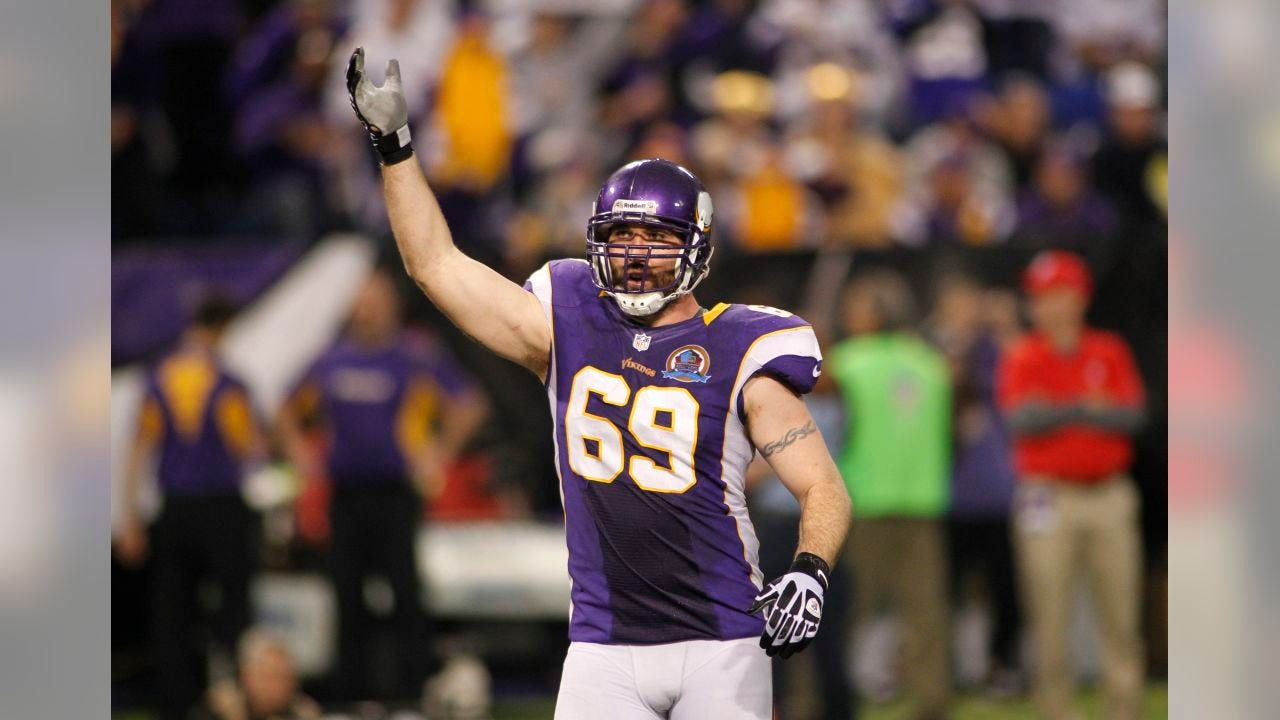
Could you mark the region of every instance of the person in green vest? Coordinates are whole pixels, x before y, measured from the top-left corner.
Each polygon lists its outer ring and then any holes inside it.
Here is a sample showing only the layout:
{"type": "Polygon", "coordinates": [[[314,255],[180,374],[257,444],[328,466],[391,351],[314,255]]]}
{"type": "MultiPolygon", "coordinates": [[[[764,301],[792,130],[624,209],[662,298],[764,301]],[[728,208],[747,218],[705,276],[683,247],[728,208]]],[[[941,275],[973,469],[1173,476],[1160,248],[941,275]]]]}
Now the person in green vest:
{"type": "Polygon", "coordinates": [[[850,337],[832,348],[826,369],[840,390],[846,414],[843,448],[838,463],[853,502],[855,520],[850,535],[850,551],[843,554],[852,565],[857,590],[855,613],[860,623],[870,618],[886,599],[903,623],[905,684],[912,697],[912,717],[922,720],[946,717],[951,692],[944,536],[944,517],[950,499],[952,397],[950,376],[944,357],[915,334],[915,306],[909,286],[898,274],[875,270],[854,279],[845,297],[845,324],[850,337]]]}

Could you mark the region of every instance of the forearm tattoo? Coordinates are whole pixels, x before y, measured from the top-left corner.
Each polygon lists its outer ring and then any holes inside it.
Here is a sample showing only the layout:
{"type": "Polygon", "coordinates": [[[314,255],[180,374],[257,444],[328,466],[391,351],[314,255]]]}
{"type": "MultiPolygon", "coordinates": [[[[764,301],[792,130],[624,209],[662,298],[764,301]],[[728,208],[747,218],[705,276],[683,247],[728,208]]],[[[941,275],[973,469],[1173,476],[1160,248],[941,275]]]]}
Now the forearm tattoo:
{"type": "Polygon", "coordinates": [[[788,430],[781,439],[766,444],[760,448],[760,452],[763,457],[767,458],[785,449],[797,441],[818,432],[814,424],[811,420],[806,425],[788,430]]]}

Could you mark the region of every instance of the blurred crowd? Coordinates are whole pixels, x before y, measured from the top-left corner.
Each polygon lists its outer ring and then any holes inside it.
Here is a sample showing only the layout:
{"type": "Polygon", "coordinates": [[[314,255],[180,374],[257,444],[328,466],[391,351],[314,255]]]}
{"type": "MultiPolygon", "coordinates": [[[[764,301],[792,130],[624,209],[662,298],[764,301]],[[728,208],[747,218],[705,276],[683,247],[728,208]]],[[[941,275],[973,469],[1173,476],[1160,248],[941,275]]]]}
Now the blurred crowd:
{"type": "MultiPolygon", "coordinates": [[[[375,159],[349,106],[343,76],[350,51],[364,46],[376,81],[385,60],[399,59],[421,162],[462,249],[520,281],[547,258],[582,256],[584,231],[600,180],[630,158],[661,157],[686,165],[707,184],[716,204],[716,268],[699,294],[709,299],[779,305],[813,321],[829,360],[811,406],[864,516],[857,519],[840,581],[856,599],[847,617],[835,606],[812,653],[818,657],[826,716],[848,718],[856,710],[850,677],[874,700],[906,689],[917,701],[920,718],[945,715],[954,680],[1019,695],[1035,685],[1046,716],[1062,709],[1064,644],[1036,635],[1033,654],[1054,659],[1056,676],[1034,678],[1026,659],[1028,613],[1062,614],[1018,583],[1054,561],[1044,547],[1015,547],[1014,520],[1019,501],[1043,530],[1045,517],[1116,518],[1111,527],[1128,543],[1141,522],[1141,567],[1080,566],[1102,578],[1138,573],[1103,619],[1103,675],[1123,718],[1133,700],[1135,621],[1147,639],[1147,663],[1162,665],[1164,563],[1167,135],[1165,129],[1165,3],[1159,0],[546,0],[534,3],[456,0],[112,0],[112,237],[120,245],[189,247],[219,237],[276,237],[306,243],[337,230],[357,230],[390,248],[375,159]],[[1042,415],[1013,417],[1021,402],[1044,400],[1031,381],[1000,391],[1013,351],[1054,323],[1023,300],[1049,288],[1028,280],[1033,258],[1055,249],[1083,304],[1057,307],[1115,335],[1133,357],[1136,385],[1081,397],[1079,415],[1132,445],[1104,475],[1119,478],[1115,498],[1050,500],[1020,490],[1029,473],[1018,440],[1042,415]],[[885,607],[897,609],[910,628],[898,669],[847,668],[849,632],[885,607]],[[985,608],[988,629],[975,666],[947,658],[954,622],[971,604],[985,608]],[[1144,421],[1096,411],[1141,398],[1144,421]],[[866,477],[903,477],[898,494],[879,495],[866,477]],[[868,468],[855,448],[870,443],[888,466],[868,468]],[[849,369],[868,356],[882,368],[869,380],[849,369]],[[858,424],[856,417],[888,413],[901,425],[858,424]],[[848,394],[868,381],[890,395],[848,394]]],[[[197,478],[173,465],[164,515],[148,530],[134,515],[117,532],[117,552],[128,566],[148,562],[154,586],[150,612],[163,603],[188,604],[156,616],[165,697],[172,717],[199,695],[180,654],[190,648],[169,633],[190,623],[196,575],[228,571],[215,633],[227,668],[236,665],[236,638],[248,625],[246,579],[263,562],[280,570],[313,567],[318,547],[340,597],[343,648],[361,644],[364,569],[386,574],[402,641],[433,634],[431,621],[408,611],[413,532],[426,501],[435,519],[555,517],[558,508],[543,390],[521,373],[480,351],[415,296],[404,309],[394,295],[394,282],[377,273],[354,306],[349,332],[300,379],[297,392],[280,416],[253,423],[250,409],[219,410],[197,423],[213,451],[231,455],[224,478],[197,478]],[[235,502],[202,534],[197,519],[210,523],[207,492],[183,509],[192,482],[236,486],[234,463],[284,458],[308,481],[288,512],[285,536],[270,515],[264,527],[235,502]],[[344,403],[382,402],[378,421],[387,427],[379,438],[350,436],[355,456],[379,461],[342,465],[320,445],[343,437],[344,403]],[[439,341],[403,331],[401,321],[433,325],[439,341]],[[229,527],[254,540],[251,561],[229,527]]],[[[171,356],[157,360],[138,434],[158,454],[188,413],[243,404],[235,378],[217,380],[216,337],[234,312],[213,302],[171,356]],[[160,412],[172,393],[177,414],[160,412]]],[[[751,489],[764,564],[788,562],[795,509],[758,468],[751,489]]],[[[408,696],[434,662],[429,657],[400,657],[413,674],[377,688],[360,656],[339,652],[346,660],[323,696],[408,696]]],[[[245,703],[229,669],[204,703],[217,710],[245,703]]],[[[255,634],[240,643],[241,664],[269,662],[277,649],[255,634]]]]}
{"type": "Polygon", "coordinates": [[[1102,263],[1129,223],[1163,218],[1165,143],[1162,124],[1165,9],[1159,0],[756,0],[470,3],[453,0],[115,0],[112,15],[113,236],[117,239],[254,232],[309,239],[334,228],[386,233],[373,157],[348,104],[343,76],[349,53],[365,46],[375,73],[391,57],[401,64],[419,154],[461,245],[476,256],[523,269],[543,255],[576,254],[598,180],[627,159],[659,155],[692,168],[717,198],[717,233],[734,249],[751,252],[843,245],[862,247],[1014,244],[1068,246],[1102,263]]]}

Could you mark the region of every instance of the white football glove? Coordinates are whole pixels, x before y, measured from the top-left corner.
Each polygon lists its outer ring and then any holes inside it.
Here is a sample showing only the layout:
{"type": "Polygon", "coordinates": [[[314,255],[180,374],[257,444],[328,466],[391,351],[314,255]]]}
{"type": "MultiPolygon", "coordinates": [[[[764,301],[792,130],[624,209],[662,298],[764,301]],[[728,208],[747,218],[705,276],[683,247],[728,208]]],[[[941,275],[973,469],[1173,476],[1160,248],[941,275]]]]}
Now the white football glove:
{"type": "Polygon", "coordinates": [[[393,59],[387,63],[384,82],[381,87],[374,86],[367,78],[364,68],[364,48],[357,48],[350,57],[346,75],[347,87],[352,108],[369,133],[371,140],[384,165],[390,165],[406,159],[413,153],[408,122],[408,114],[397,60],[393,59]]]}
{"type": "Polygon", "coordinates": [[[748,612],[752,614],[764,610],[765,629],[761,636],[760,645],[770,657],[778,655],[785,659],[804,649],[816,635],[820,624],[825,592],[828,585],[829,567],[821,558],[810,553],[800,553],[793,562],[789,572],[767,585],[756,598],[748,612]]]}

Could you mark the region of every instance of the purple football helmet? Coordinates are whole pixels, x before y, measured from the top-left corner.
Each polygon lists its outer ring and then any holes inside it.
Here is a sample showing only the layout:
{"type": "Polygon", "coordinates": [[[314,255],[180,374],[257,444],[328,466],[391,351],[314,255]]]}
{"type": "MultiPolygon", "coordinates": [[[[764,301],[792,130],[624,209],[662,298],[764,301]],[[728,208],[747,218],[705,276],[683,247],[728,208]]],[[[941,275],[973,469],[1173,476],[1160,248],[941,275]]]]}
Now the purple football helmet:
{"type": "Polygon", "coordinates": [[[677,164],[661,159],[646,159],[627,164],[612,174],[599,192],[587,230],[587,255],[595,285],[612,296],[625,313],[635,316],[651,316],[672,300],[692,291],[708,272],[713,249],[710,243],[713,209],[710,196],[696,176],[677,164]],[[667,229],[681,239],[681,244],[667,247],[647,244],[609,243],[610,228],[618,223],[667,229]],[[651,278],[650,260],[676,257],[674,279],[658,287],[651,278]],[[610,257],[623,259],[628,274],[637,273],[641,279],[639,289],[626,289],[625,279],[614,278],[610,257]]]}

